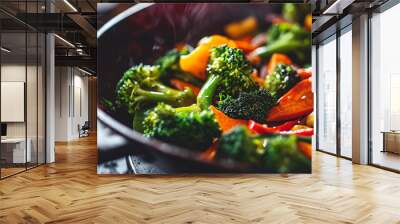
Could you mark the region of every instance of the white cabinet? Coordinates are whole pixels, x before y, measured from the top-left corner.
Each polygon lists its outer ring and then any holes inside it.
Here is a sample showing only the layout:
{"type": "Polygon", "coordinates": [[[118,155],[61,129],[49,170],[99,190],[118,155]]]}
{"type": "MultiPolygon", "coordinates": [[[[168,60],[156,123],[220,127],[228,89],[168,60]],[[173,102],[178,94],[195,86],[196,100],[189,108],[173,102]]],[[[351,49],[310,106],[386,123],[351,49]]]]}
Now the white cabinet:
{"type": "Polygon", "coordinates": [[[6,139],[2,139],[1,142],[2,148],[2,152],[8,152],[5,159],[2,155],[2,157],[9,163],[20,163],[31,162],[32,160],[32,152],[31,154],[32,143],[31,139],[28,138],[26,142],[24,138],[8,138],[6,139]],[[26,152],[25,149],[25,144],[27,143],[26,152]]]}

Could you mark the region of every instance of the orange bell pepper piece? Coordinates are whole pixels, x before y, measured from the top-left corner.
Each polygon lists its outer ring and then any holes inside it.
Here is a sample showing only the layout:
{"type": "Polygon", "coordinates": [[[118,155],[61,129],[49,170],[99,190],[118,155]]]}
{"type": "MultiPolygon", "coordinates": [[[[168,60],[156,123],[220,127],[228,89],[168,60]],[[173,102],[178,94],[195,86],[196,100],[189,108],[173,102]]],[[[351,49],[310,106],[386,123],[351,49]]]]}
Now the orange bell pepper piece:
{"type": "Polygon", "coordinates": [[[282,64],[291,65],[292,63],[291,59],[287,56],[283,54],[275,53],[271,56],[271,58],[268,64],[268,74],[270,74],[274,71],[275,67],[279,64],[282,64]]]}
{"type": "Polygon", "coordinates": [[[304,24],[305,28],[309,31],[313,30],[312,29],[312,16],[313,15],[309,14],[305,17],[304,24]]]}
{"type": "Polygon", "coordinates": [[[199,91],[200,93],[200,88],[189,83],[176,79],[171,79],[170,82],[172,86],[179,90],[183,90],[187,87],[191,89],[192,90],[194,94],[198,95],[199,91]]]}
{"type": "Polygon", "coordinates": [[[257,20],[254,16],[250,16],[243,20],[238,22],[231,23],[225,26],[224,29],[228,36],[235,39],[238,38],[242,37],[245,35],[247,35],[253,32],[257,29],[257,20]]]}
{"type": "Polygon", "coordinates": [[[223,133],[225,133],[234,127],[238,125],[246,125],[247,123],[247,121],[246,120],[236,119],[231,118],[223,113],[223,112],[218,110],[216,107],[212,106],[210,106],[211,111],[213,112],[218,123],[223,133]]]}
{"type": "Polygon", "coordinates": [[[222,45],[227,45],[230,47],[237,47],[235,42],[223,36],[219,35],[212,35],[212,36],[201,39],[198,45],[190,54],[181,56],[180,61],[180,66],[183,71],[188,72],[201,79],[204,80],[206,79],[206,68],[211,48],[222,45]]]}
{"type": "Polygon", "coordinates": [[[243,52],[248,53],[249,53],[256,49],[256,48],[252,43],[252,38],[251,36],[247,36],[247,37],[236,40],[235,41],[236,44],[239,49],[243,50],[243,52]]]}
{"type": "Polygon", "coordinates": [[[304,142],[301,142],[301,141],[297,143],[297,146],[300,151],[309,159],[312,159],[312,145],[308,143],[304,142]]]}
{"type": "Polygon", "coordinates": [[[282,121],[295,119],[308,114],[313,111],[313,99],[312,84],[310,79],[306,79],[301,81],[297,84],[284,95],[280,98],[278,104],[271,109],[267,115],[267,121],[282,121]]]}

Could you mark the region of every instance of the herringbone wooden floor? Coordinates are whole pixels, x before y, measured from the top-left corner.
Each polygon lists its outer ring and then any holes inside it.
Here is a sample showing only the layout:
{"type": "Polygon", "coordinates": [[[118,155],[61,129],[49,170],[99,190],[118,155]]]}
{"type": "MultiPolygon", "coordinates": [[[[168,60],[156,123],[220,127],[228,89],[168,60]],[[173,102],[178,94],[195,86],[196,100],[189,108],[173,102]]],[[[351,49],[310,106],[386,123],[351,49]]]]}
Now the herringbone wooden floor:
{"type": "Polygon", "coordinates": [[[80,141],[57,145],[57,163],[40,167],[10,178],[0,181],[0,223],[174,223],[324,223],[400,223],[400,175],[368,166],[353,165],[348,161],[320,153],[314,153],[313,175],[290,175],[286,177],[278,175],[178,176],[135,177],[131,176],[96,176],[96,139],[92,137],[80,141]]]}

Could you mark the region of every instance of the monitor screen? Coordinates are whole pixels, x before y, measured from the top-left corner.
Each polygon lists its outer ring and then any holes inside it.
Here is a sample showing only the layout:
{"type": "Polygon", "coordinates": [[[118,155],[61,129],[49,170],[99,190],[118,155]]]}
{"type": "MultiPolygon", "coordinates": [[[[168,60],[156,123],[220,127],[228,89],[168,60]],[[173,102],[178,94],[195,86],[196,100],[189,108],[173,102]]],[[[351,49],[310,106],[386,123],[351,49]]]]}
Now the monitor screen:
{"type": "Polygon", "coordinates": [[[1,136],[7,136],[7,124],[3,123],[1,123],[1,136]]]}

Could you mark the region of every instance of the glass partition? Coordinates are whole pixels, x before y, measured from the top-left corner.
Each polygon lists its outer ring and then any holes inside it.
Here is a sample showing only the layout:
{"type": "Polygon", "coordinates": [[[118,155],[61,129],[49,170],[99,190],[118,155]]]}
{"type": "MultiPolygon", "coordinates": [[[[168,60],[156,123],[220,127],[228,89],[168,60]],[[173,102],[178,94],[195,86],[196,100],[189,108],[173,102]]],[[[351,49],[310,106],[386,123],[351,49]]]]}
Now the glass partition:
{"type": "Polygon", "coordinates": [[[45,141],[45,115],[46,111],[45,106],[45,101],[46,97],[45,95],[46,91],[45,90],[46,87],[45,80],[46,82],[45,69],[46,62],[45,64],[46,56],[45,47],[46,41],[44,33],[38,33],[38,56],[37,73],[38,71],[37,78],[37,99],[38,103],[37,108],[37,127],[38,131],[37,136],[37,144],[38,150],[37,161],[39,165],[44,164],[46,160],[45,141]]]}
{"type": "Polygon", "coordinates": [[[400,4],[399,4],[381,13],[373,15],[371,19],[371,75],[370,84],[371,88],[370,107],[370,119],[371,123],[370,128],[371,146],[370,157],[372,164],[400,171],[400,101],[398,96],[400,95],[400,73],[399,60],[400,44],[399,46],[400,32],[392,27],[397,27],[400,16],[400,4]]]}
{"type": "Polygon", "coordinates": [[[352,31],[351,25],[341,31],[341,35],[339,39],[340,53],[340,117],[340,155],[348,158],[352,158],[352,31]]]}
{"type": "Polygon", "coordinates": [[[29,146],[29,142],[27,145],[26,107],[26,91],[27,87],[26,82],[27,69],[26,62],[27,58],[26,37],[26,32],[11,32],[7,33],[3,32],[1,35],[1,44],[2,48],[1,65],[1,122],[3,127],[1,145],[2,171],[1,169],[2,178],[26,170],[26,162],[31,162],[31,152],[29,146]]]}
{"type": "MultiPolygon", "coordinates": [[[[9,15],[0,12],[0,45],[1,49],[0,66],[0,91],[1,95],[0,100],[1,141],[0,148],[0,179],[12,175],[27,170],[45,162],[45,62],[46,55],[45,48],[46,40],[44,34],[34,28],[29,26],[9,15]]],[[[43,11],[43,6],[44,1],[31,1],[26,5],[27,1],[11,2],[6,3],[1,1],[0,6],[17,9],[18,13],[28,12],[29,13],[39,13],[43,11]]]]}
{"type": "Polygon", "coordinates": [[[337,93],[336,88],[336,78],[337,74],[336,63],[336,37],[335,35],[319,45],[318,50],[318,57],[317,61],[318,65],[318,94],[317,98],[318,102],[318,141],[318,150],[336,154],[336,134],[337,130],[336,125],[336,97],[337,93]]]}
{"type": "Polygon", "coordinates": [[[27,77],[26,86],[27,96],[26,100],[27,122],[27,150],[31,152],[30,155],[30,159],[27,164],[28,168],[32,167],[37,165],[37,160],[38,154],[37,152],[38,148],[37,139],[38,129],[37,131],[38,123],[37,117],[38,115],[38,110],[37,106],[38,92],[37,84],[38,68],[37,64],[38,58],[37,44],[38,38],[37,33],[29,31],[27,34],[27,77]]]}

